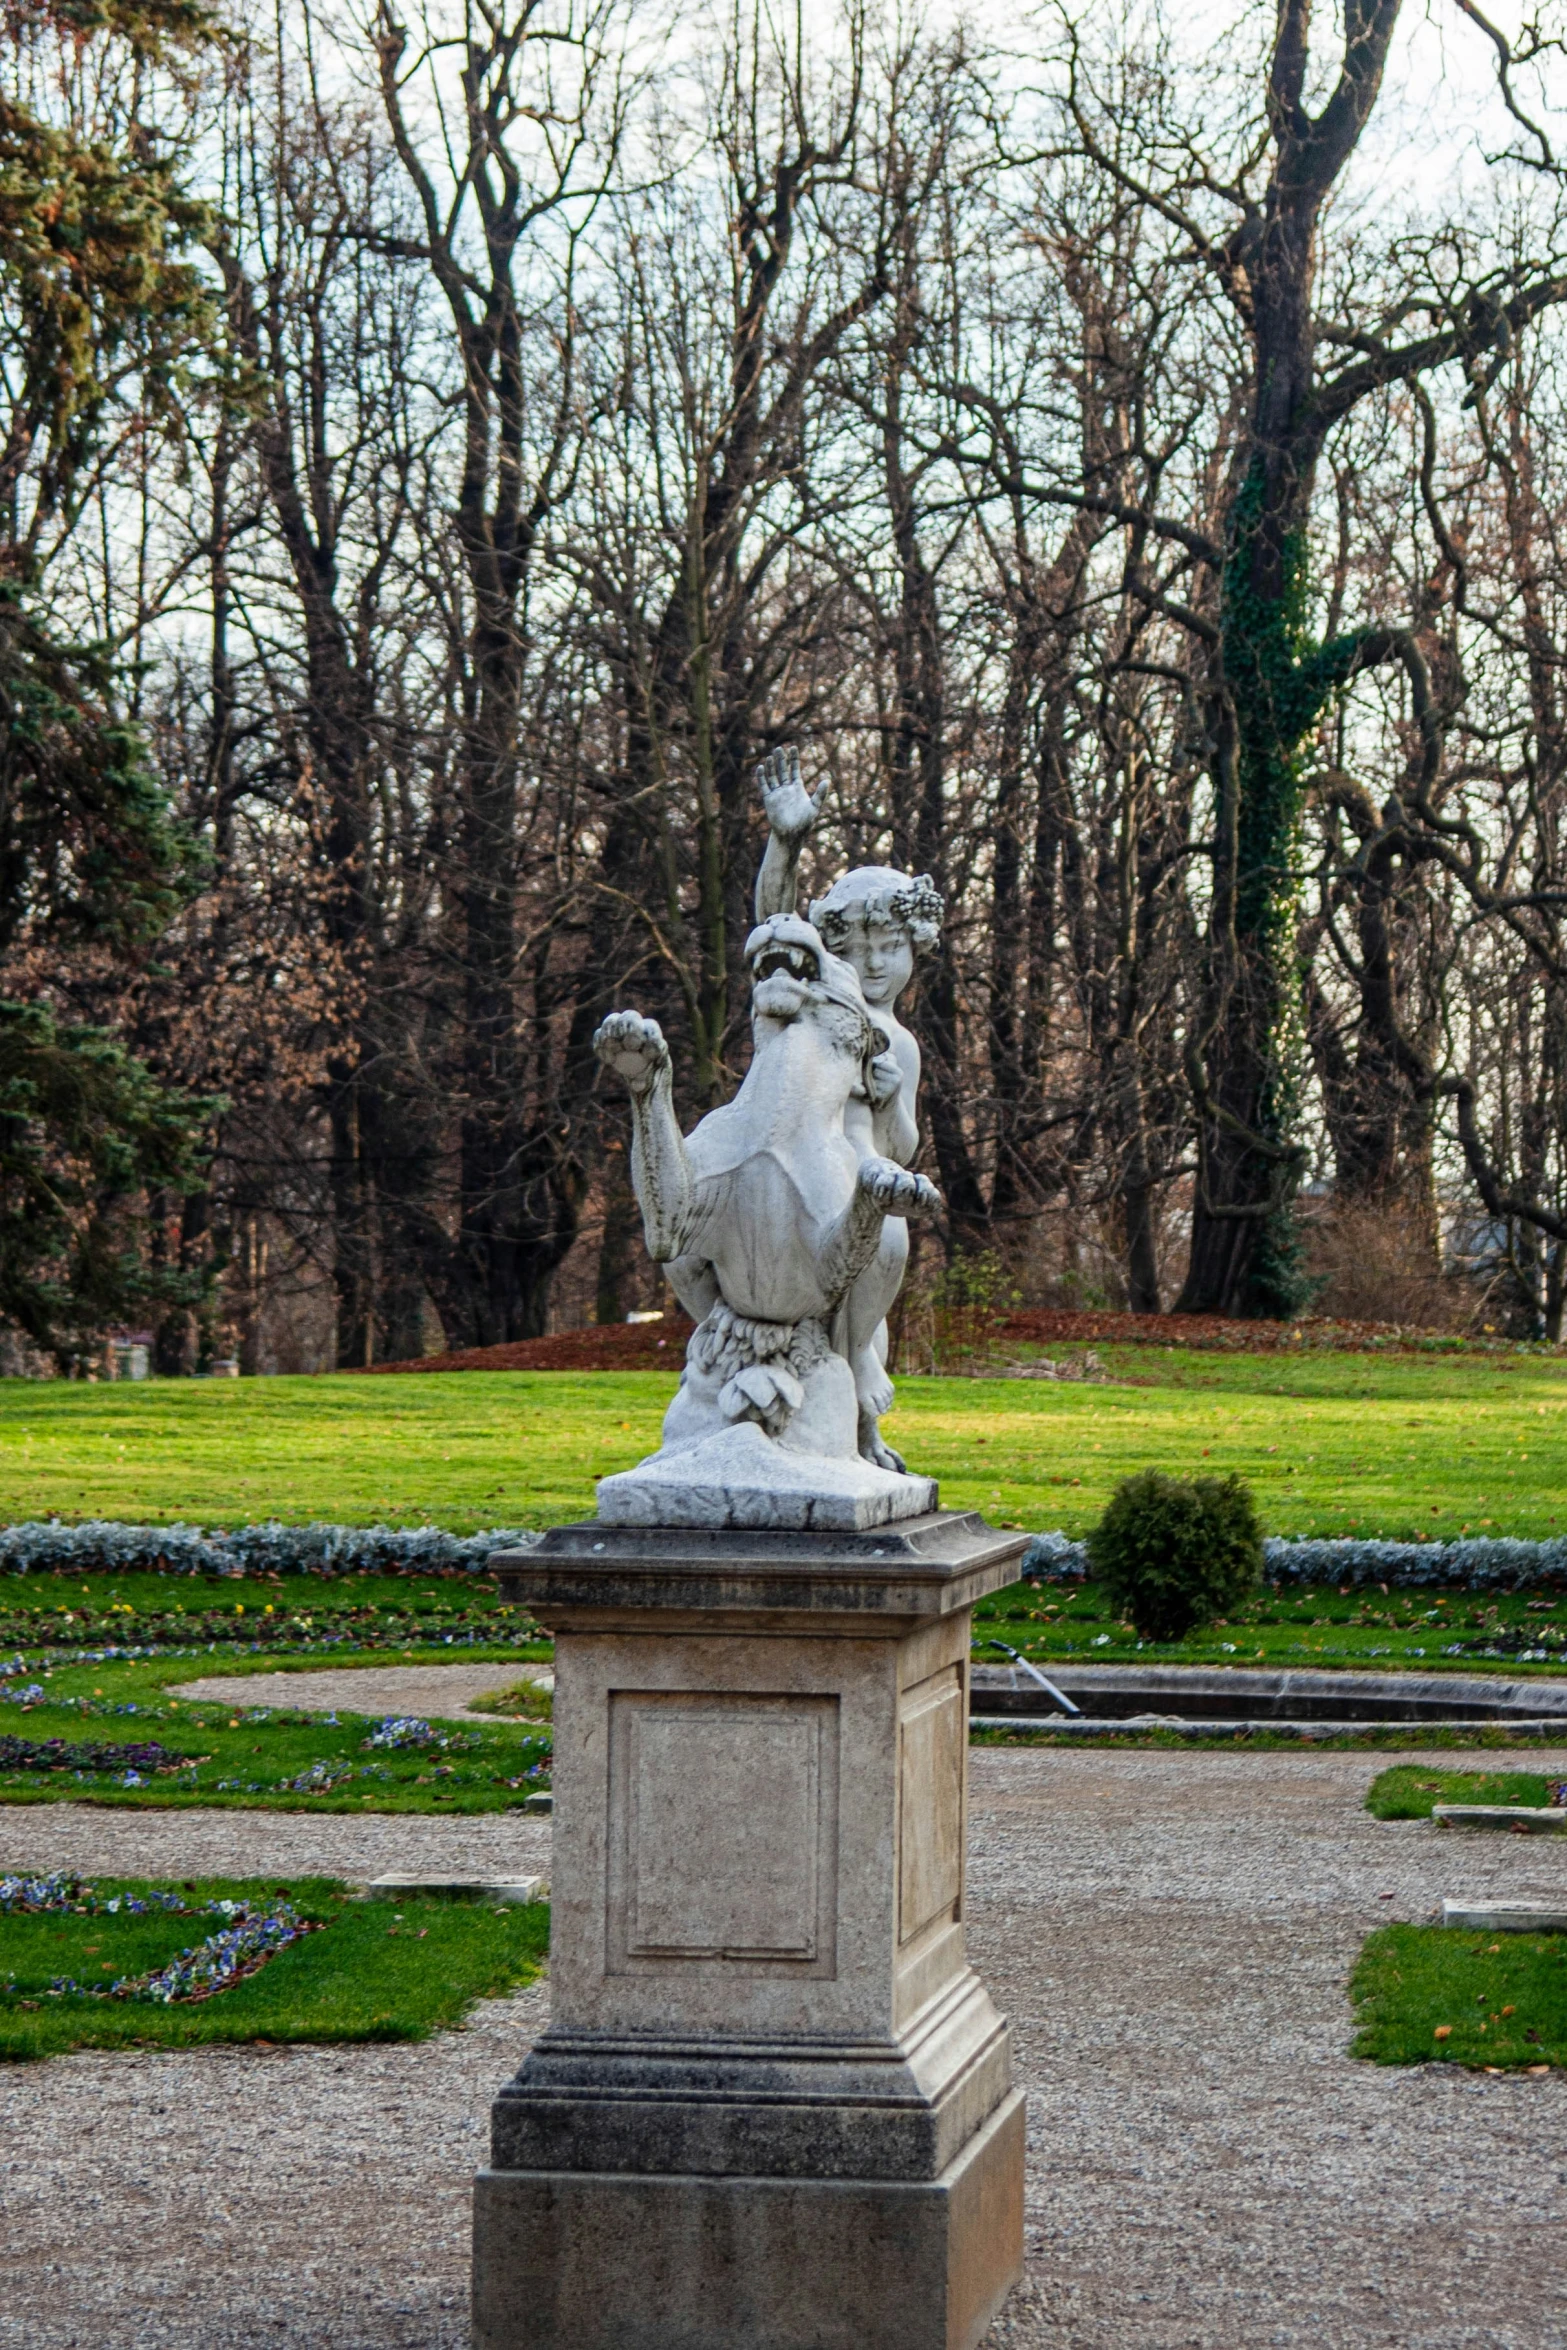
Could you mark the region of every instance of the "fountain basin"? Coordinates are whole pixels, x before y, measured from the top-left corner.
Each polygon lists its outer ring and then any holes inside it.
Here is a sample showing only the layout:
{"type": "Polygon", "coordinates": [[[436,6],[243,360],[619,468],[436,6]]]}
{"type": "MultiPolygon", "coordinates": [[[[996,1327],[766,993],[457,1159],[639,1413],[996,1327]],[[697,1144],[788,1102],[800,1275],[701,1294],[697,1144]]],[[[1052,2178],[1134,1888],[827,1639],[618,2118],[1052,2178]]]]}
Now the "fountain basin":
{"type": "Polygon", "coordinates": [[[1198,1736],[1261,1730],[1328,1736],[1404,1723],[1437,1727],[1491,1723],[1523,1733],[1567,1738],[1567,1681],[1463,1674],[1305,1670],[1240,1667],[1049,1663],[1047,1676],[1082,1710],[1077,1717],[1065,1715],[1038,1684],[1017,1666],[974,1665],[971,1676],[971,1724],[978,1727],[1005,1727],[1025,1720],[1082,1738],[1135,1730],[1164,1726],[1198,1736]]]}

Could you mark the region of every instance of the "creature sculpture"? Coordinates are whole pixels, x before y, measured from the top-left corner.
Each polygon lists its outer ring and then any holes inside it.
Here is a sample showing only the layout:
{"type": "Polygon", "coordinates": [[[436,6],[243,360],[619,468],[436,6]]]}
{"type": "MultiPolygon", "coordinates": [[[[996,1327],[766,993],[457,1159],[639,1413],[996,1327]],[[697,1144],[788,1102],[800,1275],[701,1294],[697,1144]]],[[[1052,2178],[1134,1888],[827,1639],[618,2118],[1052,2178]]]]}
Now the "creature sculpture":
{"type": "MultiPolygon", "coordinates": [[[[833,952],[822,932],[790,909],[766,909],[744,950],[753,985],[753,1060],[737,1095],[683,1138],[674,1112],[670,1051],[657,1024],[627,1010],[608,1016],[594,1047],[630,1088],[633,1116],[632,1177],[649,1248],[698,1322],[657,1456],[599,1485],[599,1516],[636,1522],[872,1525],[933,1506],[931,1481],[911,1476],[880,1439],[875,1420],[890,1399],[879,1329],[901,1279],[907,1219],[939,1210],[935,1187],[899,1162],[912,1152],[917,1050],[883,1003],[872,1009],[856,963],[833,952]]],[[[849,908],[877,905],[907,878],[877,870],[842,883],[812,914],[838,918],[864,944],[877,923],[851,918],[849,908]]],[[[764,886],[791,889],[798,844],[781,843],[777,818],[757,900],[765,908],[764,886]]],[[[815,809],[797,776],[764,771],[764,796],[781,781],[815,809]]],[[[895,957],[878,983],[894,997],[909,976],[895,957]]]]}

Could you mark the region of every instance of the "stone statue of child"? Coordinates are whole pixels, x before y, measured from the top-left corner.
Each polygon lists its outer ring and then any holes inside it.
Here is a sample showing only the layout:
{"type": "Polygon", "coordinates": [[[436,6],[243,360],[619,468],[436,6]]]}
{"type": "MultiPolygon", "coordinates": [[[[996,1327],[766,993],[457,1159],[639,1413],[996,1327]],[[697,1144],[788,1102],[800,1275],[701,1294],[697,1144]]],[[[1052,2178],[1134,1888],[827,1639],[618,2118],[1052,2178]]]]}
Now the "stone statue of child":
{"type": "MultiPolygon", "coordinates": [[[[862,1151],[909,1165],[919,1145],[916,1104],[922,1063],[917,1039],[897,1020],[894,1006],[912,979],[916,955],[934,950],[943,904],[930,878],[876,866],[854,869],[809,907],[809,920],[831,952],[854,967],[873,1017],[887,1038],[886,1048],[870,1065],[868,1096],[850,1101],[844,1117],[845,1133],[862,1151]]],[[[888,1346],[887,1316],[901,1288],[908,1256],[908,1228],[904,1217],[887,1216],[876,1255],[859,1276],[840,1311],[833,1343],[849,1362],[855,1380],[861,1456],[883,1468],[901,1472],[906,1464],[881,1436],[878,1421],[894,1400],[886,1368],[888,1346]]],[[[821,802],[803,784],[797,750],[784,748],[771,753],[756,775],[771,834],[756,886],[756,921],[796,910],[798,859],[821,802]]]]}

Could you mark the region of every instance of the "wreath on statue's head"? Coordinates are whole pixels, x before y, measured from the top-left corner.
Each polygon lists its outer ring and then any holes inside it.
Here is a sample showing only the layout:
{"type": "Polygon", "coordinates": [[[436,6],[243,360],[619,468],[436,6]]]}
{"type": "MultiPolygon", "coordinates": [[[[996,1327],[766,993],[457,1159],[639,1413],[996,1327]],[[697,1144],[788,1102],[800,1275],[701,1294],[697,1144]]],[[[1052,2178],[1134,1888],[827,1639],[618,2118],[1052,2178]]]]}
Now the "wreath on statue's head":
{"type": "Polygon", "coordinates": [[[809,920],[833,952],[840,953],[854,929],[877,922],[903,931],[918,956],[933,952],[939,941],[944,902],[929,875],[912,876],[891,867],[857,868],[837,881],[824,897],[810,903],[809,920]]]}

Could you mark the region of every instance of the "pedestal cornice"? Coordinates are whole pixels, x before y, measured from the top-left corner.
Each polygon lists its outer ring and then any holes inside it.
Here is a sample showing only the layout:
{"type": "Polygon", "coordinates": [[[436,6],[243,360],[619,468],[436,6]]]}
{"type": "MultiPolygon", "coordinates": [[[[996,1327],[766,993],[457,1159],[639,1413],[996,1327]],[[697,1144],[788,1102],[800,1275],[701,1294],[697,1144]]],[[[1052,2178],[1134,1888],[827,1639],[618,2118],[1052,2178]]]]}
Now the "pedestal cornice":
{"type": "Polygon", "coordinates": [[[825,1631],[830,1619],[853,1619],[860,1634],[901,1631],[914,1621],[951,1616],[1014,1580],[1027,1536],[991,1528],[977,1513],[941,1512],[865,1532],[631,1527],[588,1521],[551,1530],[534,1549],[493,1553],[490,1565],[507,1600],[525,1606],[545,1625],[656,1613],[674,1630],[673,1617],[733,1619],[733,1629],[825,1631]]]}

